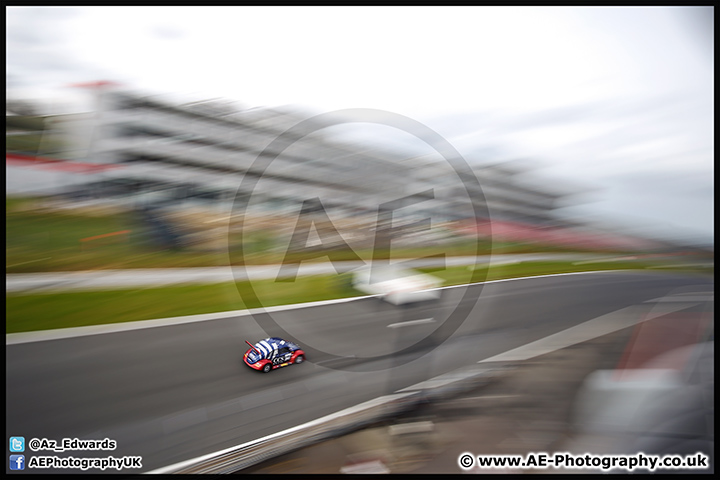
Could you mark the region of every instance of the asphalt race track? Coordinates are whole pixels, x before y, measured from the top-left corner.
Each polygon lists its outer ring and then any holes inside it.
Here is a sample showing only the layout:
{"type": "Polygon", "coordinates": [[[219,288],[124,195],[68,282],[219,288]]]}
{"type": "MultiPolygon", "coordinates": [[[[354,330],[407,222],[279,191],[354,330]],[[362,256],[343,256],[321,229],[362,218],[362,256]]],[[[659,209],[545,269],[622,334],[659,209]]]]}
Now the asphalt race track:
{"type": "MultiPolygon", "coordinates": [[[[141,455],[144,472],[252,440],[389,393],[539,339],[616,310],[677,292],[714,292],[714,283],[710,277],[702,277],[625,271],[555,276],[504,281],[478,286],[445,289],[439,302],[400,308],[374,298],[272,313],[272,320],[308,351],[307,362],[263,374],[251,370],[240,362],[248,340],[254,342],[269,335],[258,325],[258,320],[269,329],[277,327],[248,315],[193,323],[65,339],[6,345],[6,436],[59,440],[69,438],[117,440],[117,447],[114,451],[71,452],[74,457],[141,455]],[[447,320],[453,314],[464,320],[454,333],[447,320]]],[[[25,451],[25,455],[71,455],[63,453],[25,451]]]]}

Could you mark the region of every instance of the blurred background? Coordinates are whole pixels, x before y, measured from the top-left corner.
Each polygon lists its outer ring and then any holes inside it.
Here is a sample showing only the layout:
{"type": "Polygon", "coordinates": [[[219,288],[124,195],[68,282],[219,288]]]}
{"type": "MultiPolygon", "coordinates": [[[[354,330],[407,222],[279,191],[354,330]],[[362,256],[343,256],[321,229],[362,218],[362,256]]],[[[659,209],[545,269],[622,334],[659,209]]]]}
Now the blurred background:
{"type": "MultiPolygon", "coordinates": [[[[493,219],[496,238],[536,244],[540,239],[565,246],[650,247],[648,240],[707,247],[713,244],[712,122],[713,16],[712,8],[485,8],[481,9],[263,8],[7,8],[6,189],[8,197],[44,196],[46,208],[88,207],[128,211],[162,246],[199,246],[222,249],[223,228],[242,179],[265,146],[286,129],[318,113],[358,107],[384,110],[416,119],[446,138],[472,167],[482,186],[487,219],[452,207],[468,200],[459,180],[431,147],[401,131],[361,123],[317,132],[291,145],[252,192],[263,217],[246,223],[259,232],[271,227],[273,217],[296,216],[302,201],[316,196],[333,204],[330,218],[351,219],[362,232],[385,192],[416,192],[430,185],[440,197],[421,206],[436,213],[432,223],[447,228],[427,233],[436,240],[493,219]],[[186,218],[196,209],[215,212],[201,223],[186,218]],[[346,186],[357,183],[354,198],[346,186]]],[[[9,265],[25,261],[9,254],[9,265]]],[[[121,224],[116,231],[137,230],[121,224]]]]}

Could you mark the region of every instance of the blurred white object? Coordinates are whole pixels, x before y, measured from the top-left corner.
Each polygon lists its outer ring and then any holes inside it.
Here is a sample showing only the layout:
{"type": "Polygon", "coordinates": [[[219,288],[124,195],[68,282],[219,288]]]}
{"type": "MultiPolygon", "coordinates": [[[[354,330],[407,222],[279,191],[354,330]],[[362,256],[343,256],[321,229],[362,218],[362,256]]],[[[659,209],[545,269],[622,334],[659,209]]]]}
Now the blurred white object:
{"type": "Polygon", "coordinates": [[[380,267],[376,266],[366,268],[354,274],[353,287],[358,290],[371,295],[381,295],[385,301],[397,305],[439,299],[441,292],[437,289],[442,285],[443,280],[434,276],[418,272],[414,270],[388,266],[380,267]]]}
{"type": "Polygon", "coordinates": [[[617,432],[626,431],[652,399],[682,387],[683,382],[679,371],[670,369],[638,369],[633,371],[603,370],[595,371],[588,376],[576,399],[575,423],[581,430],[596,432],[608,431],[617,432]]]}
{"type": "MultiPolygon", "coordinates": [[[[706,342],[680,347],[661,354],[644,364],[647,368],[624,369],[596,371],[587,378],[575,401],[575,424],[579,433],[593,437],[604,436],[612,453],[629,454],[643,453],[657,455],[690,455],[701,453],[709,457],[709,466],[701,473],[714,473],[714,340],[706,342]]],[[[670,468],[664,470],[656,469],[653,473],[698,473],[691,469],[670,468]]]]}
{"type": "Polygon", "coordinates": [[[387,474],[391,473],[389,469],[379,460],[375,460],[342,467],[339,473],[346,474],[387,474]]]}

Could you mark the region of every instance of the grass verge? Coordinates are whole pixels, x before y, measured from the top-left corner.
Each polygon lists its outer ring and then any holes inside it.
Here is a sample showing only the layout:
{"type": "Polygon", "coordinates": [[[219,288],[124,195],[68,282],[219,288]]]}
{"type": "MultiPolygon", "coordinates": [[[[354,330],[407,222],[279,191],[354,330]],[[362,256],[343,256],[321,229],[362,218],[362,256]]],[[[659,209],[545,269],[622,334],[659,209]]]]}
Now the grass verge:
{"type": "MultiPolygon", "coordinates": [[[[143,222],[138,214],[125,213],[81,214],[77,211],[68,211],[61,213],[40,208],[39,199],[6,197],[6,274],[112,269],[155,268],[182,268],[224,266],[229,263],[238,264],[237,249],[240,243],[239,233],[228,234],[227,225],[208,224],[208,238],[214,238],[213,242],[184,248],[171,249],[155,246],[150,242],[143,222]]],[[[442,245],[418,247],[392,247],[392,259],[417,258],[440,253],[455,256],[474,256],[480,254],[557,253],[621,253],[598,250],[571,249],[550,245],[481,240],[480,244],[472,238],[458,237],[442,245]]],[[[285,250],[278,245],[271,231],[246,231],[243,239],[244,263],[257,265],[281,263],[285,258],[285,250]]],[[[354,260],[358,254],[366,262],[377,252],[372,248],[334,252],[334,260],[354,260]]],[[[328,257],[322,256],[317,261],[325,261],[328,257]]]]}
{"type": "MultiPolygon", "coordinates": [[[[27,294],[23,293],[6,294],[6,333],[24,332],[125,322],[253,308],[300,303],[350,297],[362,294],[351,287],[349,274],[338,276],[318,276],[298,277],[295,282],[275,282],[271,280],[256,281],[251,284],[257,298],[257,302],[245,302],[250,286],[248,282],[128,289],[27,294]]],[[[567,262],[526,262],[481,268],[474,279],[492,280],[558,273],[600,270],[635,269],[647,269],[654,265],[635,262],[607,262],[577,265],[567,262]]],[[[424,270],[443,279],[446,286],[467,283],[472,279],[472,271],[466,267],[453,267],[440,271],[429,269],[424,270]]]]}

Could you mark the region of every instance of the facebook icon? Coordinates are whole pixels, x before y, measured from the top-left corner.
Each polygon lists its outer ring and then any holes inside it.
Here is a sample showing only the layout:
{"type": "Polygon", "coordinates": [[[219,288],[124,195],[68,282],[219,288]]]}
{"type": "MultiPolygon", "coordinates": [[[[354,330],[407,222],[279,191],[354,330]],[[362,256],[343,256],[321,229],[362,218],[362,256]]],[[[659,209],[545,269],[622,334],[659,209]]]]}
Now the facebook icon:
{"type": "Polygon", "coordinates": [[[24,464],[25,462],[24,455],[10,455],[10,470],[24,470],[24,464]]]}

